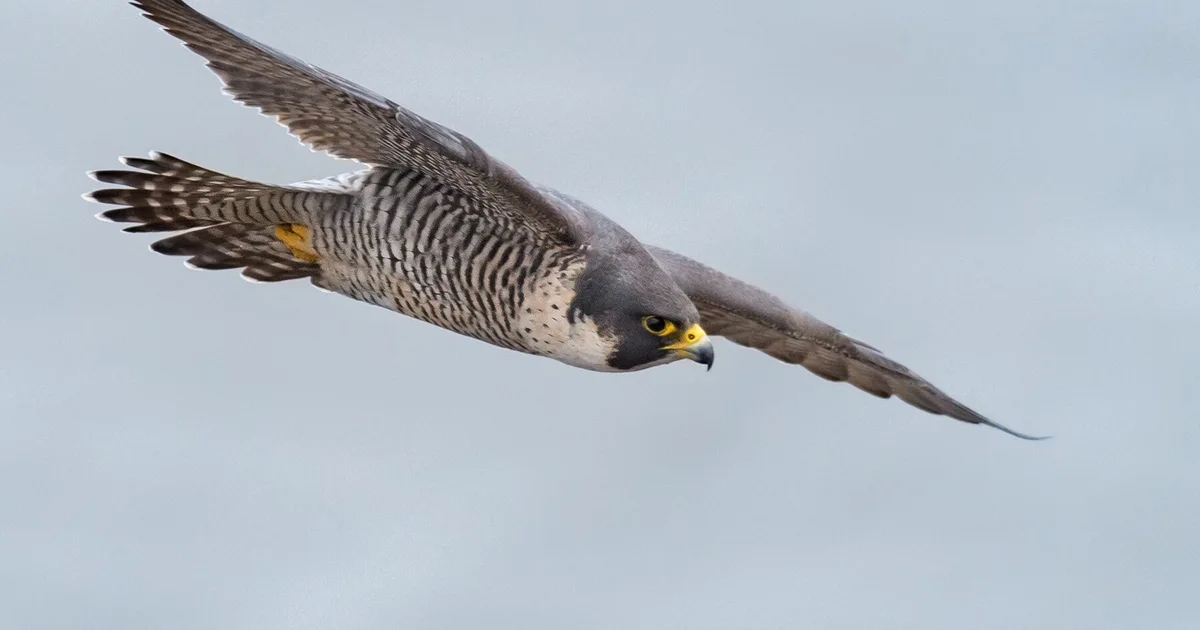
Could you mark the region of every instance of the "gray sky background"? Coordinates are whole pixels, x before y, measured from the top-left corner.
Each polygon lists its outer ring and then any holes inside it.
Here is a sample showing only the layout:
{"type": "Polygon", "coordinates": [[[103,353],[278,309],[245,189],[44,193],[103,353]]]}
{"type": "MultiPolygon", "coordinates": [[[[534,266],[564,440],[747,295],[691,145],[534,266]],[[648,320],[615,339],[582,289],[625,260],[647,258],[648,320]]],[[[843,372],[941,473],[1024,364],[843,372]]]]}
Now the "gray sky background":
{"type": "Polygon", "coordinates": [[[1200,153],[1200,2],[646,2],[195,0],[197,7],[256,38],[357,81],[469,136],[528,176],[585,199],[648,241],[674,248],[763,287],[882,349],[997,421],[1055,440],[1031,444],[874,398],[724,342],[713,372],[680,364],[632,375],[595,374],[498,349],[300,284],[253,286],[230,272],[197,273],[145,249],[150,240],[93,220],[84,173],[156,149],[245,177],[285,183],[355,168],[306,151],[274,123],[230,101],[198,59],[119,1],[5,2],[2,11],[4,224],[0,246],[0,626],[15,628],[689,628],[1196,628],[1200,621],[1200,153]]]}

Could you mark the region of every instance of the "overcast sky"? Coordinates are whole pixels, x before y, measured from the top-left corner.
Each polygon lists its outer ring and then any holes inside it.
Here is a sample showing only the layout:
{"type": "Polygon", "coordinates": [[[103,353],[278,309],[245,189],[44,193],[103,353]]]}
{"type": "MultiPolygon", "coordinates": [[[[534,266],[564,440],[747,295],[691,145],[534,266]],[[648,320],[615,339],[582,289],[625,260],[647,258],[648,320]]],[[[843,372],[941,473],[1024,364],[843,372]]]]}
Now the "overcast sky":
{"type": "Polygon", "coordinates": [[[973,628],[1198,628],[1200,615],[1200,2],[1061,2],[568,2],[432,0],[195,0],[195,6],[251,36],[360,83],[469,136],[527,176],[585,199],[647,241],[676,249],[772,291],[883,350],[998,422],[1055,440],[1033,444],[875,398],[720,340],[712,373],[688,362],[628,375],[596,374],[496,348],[298,283],[252,286],[230,272],[194,272],[145,248],[151,240],[93,220],[85,170],[118,167],[117,157],[160,150],[244,177],[284,184],[355,168],[308,151],[269,120],[228,100],[202,62],[120,0],[7,1],[1,10],[3,224],[0,259],[0,627],[93,629],[456,628],[584,629],[973,628]]]}

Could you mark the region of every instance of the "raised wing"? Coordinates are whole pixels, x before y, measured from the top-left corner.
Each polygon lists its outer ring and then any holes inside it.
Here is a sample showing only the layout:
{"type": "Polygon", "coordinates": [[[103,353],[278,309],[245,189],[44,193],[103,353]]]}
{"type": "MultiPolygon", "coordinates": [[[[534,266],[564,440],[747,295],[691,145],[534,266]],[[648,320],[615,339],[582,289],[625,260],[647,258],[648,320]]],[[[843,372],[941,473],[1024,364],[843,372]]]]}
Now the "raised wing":
{"type": "Polygon", "coordinates": [[[225,91],[238,101],[275,118],[306,145],[337,157],[358,161],[368,165],[414,169],[483,203],[488,211],[506,215],[538,234],[566,244],[582,240],[576,219],[545,199],[534,187],[511,168],[492,157],[466,136],[426,119],[365,88],[246,37],[199,13],[181,0],[135,0],[132,4],[203,58],[225,85],[225,91]]]}
{"type": "Polygon", "coordinates": [[[791,307],[773,295],[676,253],[654,247],[647,247],[660,264],[693,301],[700,313],[702,325],[709,334],[723,336],[741,345],[760,350],[784,362],[801,365],[819,376],[832,381],[846,381],[864,391],[882,398],[894,396],[918,408],[934,414],[944,415],[969,423],[986,425],[1023,439],[1045,439],[1016,432],[990,420],[955,400],[927,381],[904,366],[886,357],[877,349],[851,338],[806,312],[791,307]]]}

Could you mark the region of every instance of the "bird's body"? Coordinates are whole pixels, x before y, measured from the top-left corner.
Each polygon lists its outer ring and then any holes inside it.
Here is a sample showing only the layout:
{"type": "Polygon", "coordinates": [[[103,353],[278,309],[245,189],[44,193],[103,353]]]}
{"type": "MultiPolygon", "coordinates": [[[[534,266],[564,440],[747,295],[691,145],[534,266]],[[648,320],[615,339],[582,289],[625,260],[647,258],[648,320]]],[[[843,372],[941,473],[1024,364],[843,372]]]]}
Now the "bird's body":
{"type": "MultiPolygon", "coordinates": [[[[328,290],[383,307],[505,348],[536,354],[552,354],[555,350],[570,353],[554,341],[570,337],[566,311],[585,260],[578,248],[544,247],[530,230],[471,211],[472,200],[411,170],[376,168],[353,178],[344,193],[348,203],[311,221],[309,238],[320,268],[313,282],[328,290]]],[[[591,362],[600,363],[604,357],[594,357],[591,362]]]]}
{"type": "MultiPolygon", "coordinates": [[[[570,311],[580,276],[589,261],[584,247],[541,243],[537,234],[522,226],[476,211],[472,199],[410,169],[374,168],[337,179],[347,203],[314,218],[307,226],[318,269],[311,278],[317,286],[505,348],[556,359],[580,368],[609,370],[606,360],[611,346],[589,318],[570,311]]],[[[565,203],[562,209],[588,219],[590,210],[565,203]]]]}
{"type": "Polygon", "coordinates": [[[126,187],[91,192],[91,200],[124,206],[101,214],[109,220],[134,223],[133,232],[181,232],[153,243],[159,253],[188,256],[190,265],[205,269],[239,269],[251,280],[278,281],[307,278],[315,285],[504,348],[547,357],[589,370],[631,372],[689,357],[712,366],[712,347],[704,329],[881,397],[895,395],[924,410],[1006,430],[957,402],[900,364],[767,293],[673,252],[645,245],[594,208],[561,192],[531,183],[463,135],[421,117],[364,88],[251,40],[205,17],[180,0],[142,0],[133,4],[203,57],[236,99],[272,115],[310,147],[363,163],[366,169],[326,179],[276,186],[228,176],[164,154],[124,159],[131,170],[95,172],[94,178],[126,187]]]}

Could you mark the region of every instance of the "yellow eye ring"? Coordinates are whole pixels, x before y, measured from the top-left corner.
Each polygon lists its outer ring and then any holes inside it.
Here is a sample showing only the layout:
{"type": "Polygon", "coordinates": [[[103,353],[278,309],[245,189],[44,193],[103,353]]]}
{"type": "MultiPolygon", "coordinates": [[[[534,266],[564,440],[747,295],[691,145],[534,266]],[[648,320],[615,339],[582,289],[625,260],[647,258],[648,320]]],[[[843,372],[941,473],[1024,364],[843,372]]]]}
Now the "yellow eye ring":
{"type": "Polygon", "coordinates": [[[655,316],[647,316],[642,318],[643,327],[650,333],[660,337],[669,335],[676,330],[676,325],[672,322],[663,318],[655,316]]]}

